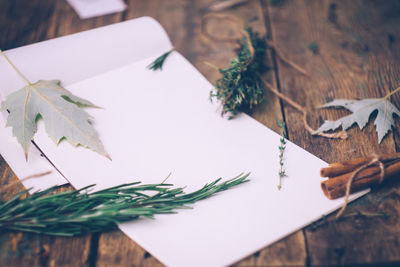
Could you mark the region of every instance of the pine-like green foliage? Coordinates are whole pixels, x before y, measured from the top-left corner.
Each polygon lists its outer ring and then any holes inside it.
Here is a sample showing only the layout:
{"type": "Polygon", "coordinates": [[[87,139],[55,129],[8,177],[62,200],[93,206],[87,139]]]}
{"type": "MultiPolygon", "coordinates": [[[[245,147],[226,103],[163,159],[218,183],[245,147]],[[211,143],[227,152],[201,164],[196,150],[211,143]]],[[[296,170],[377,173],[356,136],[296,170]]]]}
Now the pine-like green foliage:
{"type": "Polygon", "coordinates": [[[265,37],[260,37],[258,33],[254,33],[251,28],[247,28],[246,30],[250,37],[254,51],[254,57],[250,54],[249,45],[247,39],[243,37],[237,57],[231,60],[228,68],[218,69],[222,76],[216,83],[215,88],[217,90],[210,91],[210,98],[213,99],[214,97],[221,101],[222,105],[222,110],[221,115],[229,114],[229,120],[240,112],[251,112],[254,106],[261,103],[264,99],[264,94],[261,81],[259,75],[268,69],[265,63],[266,57],[266,44],[265,37]]]}
{"type": "Polygon", "coordinates": [[[147,68],[154,71],[158,70],[162,70],[163,65],[166,59],[175,49],[171,49],[171,50],[163,54],[157,58],[156,59],[156,60],[151,63],[147,68]]]}
{"type": "Polygon", "coordinates": [[[143,217],[152,217],[156,214],[174,213],[177,208],[188,208],[187,204],[193,203],[211,196],[218,192],[223,191],[247,181],[249,174],[241,175],[220,184],[220,178],[200,189],[191,193],[185,193],[182,188],[172,188],[173,185],[164,183],[158,184],[140,184],[140,182],[125,184],[92,193],[88,192],[94,185],[89,186],[82,189],[53,194],[55,187],[26,196],[29,190],[19,193],[9,200],[0,203],[0,231],[7,230],[14,230],[61,236],[74,236],[89,232],[97,232],[115,229],[118,223],[137,219],[143,217]]]}

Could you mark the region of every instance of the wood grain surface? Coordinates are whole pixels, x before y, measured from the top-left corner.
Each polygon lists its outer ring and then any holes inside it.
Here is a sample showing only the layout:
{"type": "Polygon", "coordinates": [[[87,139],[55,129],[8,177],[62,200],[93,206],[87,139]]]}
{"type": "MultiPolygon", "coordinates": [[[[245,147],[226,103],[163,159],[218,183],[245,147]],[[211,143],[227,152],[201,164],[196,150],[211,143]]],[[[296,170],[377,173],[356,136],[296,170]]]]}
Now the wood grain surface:
{"type": "MultiPolygon", "coordinates": [[[[351,1],[327,0],[273,0],[267,1],[251,0],[244,4],[218,13],[231,15],[273,41],[287,57],[306,69],[310,75],[309,79],[278,59],[274,51],[268,51],[268,61],[271,69],[264,77],[282,92],[309,110],[308,122],[316,129],[325,119],[336,119],[349,113],[341,110],[320,110],[315,107],[335,98],[357,98],[380,97],[400,86],[400,2],[395,0],[385,1],[355,0],[351,1]],[[318,50],[315,54],[308,48],[311,43],[317,43],[318,50]]],[[[65,0],[0,0],[0,48],[5,50],[142,16],[151,16],[158,20],[166,30],[174,45],[210,82],[215,82],[219,74],[203,62],[207,61],[219,67],[226,66],[235,53],[236,44],[207,39],[201,34],[200,25],[208,7],[214,0],[185,1],[181,0],[125,0],[129,8],[124,12],[81,21],[65,0]]],[[[400,183],[394,183],[389,186],[375,188],[373,192],[351,204],[341,220],[335,220],[333,216],[328,216],[237,263],[236,266],[332,266],[347,265],[398,266],[400,262],[400,183]]],[[[70,238],[52,237],[14,232],[0,232],[0,266],[163,266],[160,262],[120,231],[113,231],[70,238]]],[[[289,139],[327,162],[334,162],[373,153],[383,153],[399,151],[399,125],[378,145],[374,127],[371,122],[362,132],[356,127],[350,128],[348,140],[330,140],[320,137],[312,137],[303,127],[301,114],[266,90],[268,102],[258,107],[251,116],[277,132],[276,118],[286,121],[289,139]]],[[[237,36],[236,28],[228,22],[210,21],[208,25],[210,32],[223,36],[237,36]]],[[[0,155],[0,186],[19,181],[0,155]]],[[[20,184],[1,194],[1,200],[9,198],[24,187],[20,184]]],[[[391,100],[396,106],[400,105],[400,95],[394,95],[391,100]]]]}

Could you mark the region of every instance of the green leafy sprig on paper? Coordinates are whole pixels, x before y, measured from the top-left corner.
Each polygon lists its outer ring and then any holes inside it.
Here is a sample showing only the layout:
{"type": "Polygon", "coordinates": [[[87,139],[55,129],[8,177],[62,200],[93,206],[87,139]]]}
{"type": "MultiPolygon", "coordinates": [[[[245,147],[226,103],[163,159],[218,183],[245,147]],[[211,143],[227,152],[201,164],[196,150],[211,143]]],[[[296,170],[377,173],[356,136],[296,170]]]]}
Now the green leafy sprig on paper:
{"type": "Polygon", "coordinates": [[[221,101],[222,107],[221,115],[229,114],[229,118],[232,118],[241,112],[250,112],[254,106],[261,103],[264,99],[264,92],[259,74],[268,69],[265,63],[265,59],[267,46],[266,47],[265,37],[260,37],[258,33],[254,33],[251,28],[247,28],[246,31],[250,37],[251,43],[254,49],[254,55],[251,54],[248,42],[246,37],[243,37],[240,48],[236,57],[232,59],[228,68],[218,69],[222,76],[221,78],[216,81],[215,90],[210,92],[210,97],[211,99],[215,98],[221,101]]]}
{"type": "Polygon", "coordinates": [[[92,193],[88,192],[94,185],[80,189],[49,195],[55,187],[26,196],[29,190],[17,194],[11,199],[0,203],[0,230],[13,230],[60,236],[74,236],[89,232],[95,232],[104,231],[116,228],[118,223],[134,220],[144,217],[151,218],[157,214],[166,214],[175,213],[175,209],[188,208],[187,204],[191,204],[248,181],[249,174],[242,174],[234,178],[223,182],[218,179],[191,193],[185,193],[182,188],[173,188],[171,184],[164,183],[156,184],[140,184],[140,182],[125,184],[92,193]]]}
{"type": "Polygon", "coordinates": [[[150,64],[147,68],[154,71],[158,70],[162,70],[163,64],[164,66],[165,61],[167,58],[175,49],[174,48],[167,52],[166,52],[157,58],[150,64]]]}
{"type": "Polygon", "coordinates": [[[43,119],[47,133],[56,144],[60,143],[64,139],[74,146],[82,146],[93,150],[106,157],[110,158],[92,125],[92,117],[82,107],[87,107],[98,108],[94,104],[84,99],[77,97],[61,86],[60,80],[41,80],[35,83],[30,82],[15,66],[0,49],[0,52],[13,69],[17,72],[22,79],[26,81],[27,85],[21,89],[7,96],[6,100],[1,103],[1,110],[7,110],[9,113],[7,121],[7,126],[11,126],[13,130],[13,134],[21,145],[27,158],[30,145],[37,130],[37,120],[43,119]]]}

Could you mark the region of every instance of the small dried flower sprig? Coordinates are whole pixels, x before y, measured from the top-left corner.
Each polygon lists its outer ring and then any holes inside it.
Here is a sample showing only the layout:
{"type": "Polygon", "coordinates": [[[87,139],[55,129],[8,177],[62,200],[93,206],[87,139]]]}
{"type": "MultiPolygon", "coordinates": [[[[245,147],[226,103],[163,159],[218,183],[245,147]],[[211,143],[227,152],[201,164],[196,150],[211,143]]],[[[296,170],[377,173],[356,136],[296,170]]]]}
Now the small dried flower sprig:
{"type": "Polygon", "coordinates": [[[279,163],[280,167],[279,172],[279,180],[278,189],[279,191],[282,187],[282,179],[287,176],[284,167],[284,152],[286,148],[286,140],[287,136],[285,128],[286,126],[284,122],[277,119],[278,128],[279,126],[281,129],[281,134],[279,150],[279,163]]]}

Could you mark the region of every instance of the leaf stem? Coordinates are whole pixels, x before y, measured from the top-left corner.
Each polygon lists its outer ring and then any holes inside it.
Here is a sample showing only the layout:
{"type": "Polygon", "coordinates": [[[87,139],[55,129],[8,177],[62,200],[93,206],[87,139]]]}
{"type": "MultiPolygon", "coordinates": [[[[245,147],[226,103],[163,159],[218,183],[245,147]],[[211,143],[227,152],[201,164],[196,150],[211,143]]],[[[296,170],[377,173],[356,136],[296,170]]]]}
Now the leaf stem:
{"type": "Polygon", "coordinates": [[[397,93],[400,89],[400,87],[396,89],[391,92],[390,92],[381,99],[385,101],[385,103],[384,108],[385,106],[384,113],[384,119],[386,122],[387,109],[387,104],[386,106],[387,102],[384,100],[386,100],[392,96],[393,94],[397,93]]]}
{"type": "Polygon", "coordinates": [[[20,77],[28,83],[28,85],[32,85],[32,84],[19,70],[11,61],[0,48],[0,53],[5,59],[12,68],[17,72],[20,77]]]}
{"type": "Polygon", "coordinates": [[[399,91],[400,91],[400,87],[398,88],[393,91],[389,93],[385,96],[384,95],[383,99],[387,99],[391,96],[399,91]]]}

